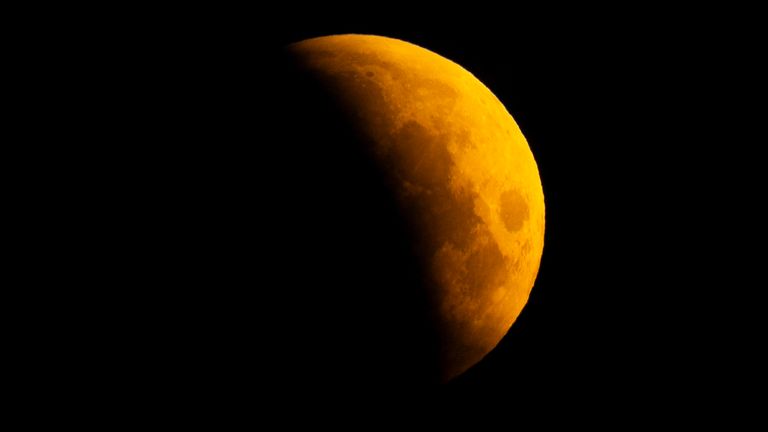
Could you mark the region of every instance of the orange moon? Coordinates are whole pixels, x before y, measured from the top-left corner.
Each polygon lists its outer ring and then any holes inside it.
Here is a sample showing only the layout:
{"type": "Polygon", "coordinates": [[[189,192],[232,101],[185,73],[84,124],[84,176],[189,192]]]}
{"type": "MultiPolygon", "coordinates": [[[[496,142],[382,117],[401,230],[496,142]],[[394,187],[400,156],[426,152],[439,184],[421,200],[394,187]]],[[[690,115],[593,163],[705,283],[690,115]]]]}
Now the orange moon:
{"type": "Polygon", "coordinates": [[[371,145],[370,150],[389,178],[399,203],[419,233],[414,248],[424,259],[429,280],[427,284],[439,334],[440,378],[445,382],[464,372],[491,351],[505,335],[527,302],[538,272],[544,241],[545,211],[543,192],[537,166],[531,151],[517,124],[494,94],[469,72],[446,58],[410,43],[385,37],[362,35],[340,35],[310,39],[290,45],[289,51],[311,74],[324,82],[339,98],[371,145]]]}

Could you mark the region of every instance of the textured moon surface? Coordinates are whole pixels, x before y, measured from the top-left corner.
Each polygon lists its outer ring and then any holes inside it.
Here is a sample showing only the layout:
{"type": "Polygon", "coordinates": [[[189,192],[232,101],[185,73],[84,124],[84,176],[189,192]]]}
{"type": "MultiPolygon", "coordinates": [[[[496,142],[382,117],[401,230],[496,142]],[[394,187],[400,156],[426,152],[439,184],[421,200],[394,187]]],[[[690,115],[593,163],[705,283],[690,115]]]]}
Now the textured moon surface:
{"type": "Polygon", "coordinates": [[[545,219],[544,198],[536,162],[520,129],[499,100],[473,75],[458,65],[430,51],[403,41],[378,36],[341,35],[310,39],[289,46],[289,50],[309,72],[326,83],[355,118],[355,122],[365,135],[377,162],[387,174],[401,207],[419,234],[412,248],[427,262],[427,286],[440,333],[439,345],[442,381],[447,381],[465,371],[489,353],[505,335],[526,304],[538,271],[543,248],[545,219]]]}

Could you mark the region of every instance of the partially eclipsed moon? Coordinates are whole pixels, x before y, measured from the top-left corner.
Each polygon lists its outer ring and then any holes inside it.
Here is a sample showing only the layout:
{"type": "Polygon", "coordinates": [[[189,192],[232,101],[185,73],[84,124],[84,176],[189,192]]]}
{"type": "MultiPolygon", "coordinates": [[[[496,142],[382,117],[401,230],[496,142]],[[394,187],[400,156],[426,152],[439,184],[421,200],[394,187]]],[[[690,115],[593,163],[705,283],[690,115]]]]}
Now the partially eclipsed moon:
{"type": "Polygon", "coordinates": [[[537,166],[527,143],[516,123],[497,98],[473,75],[458,65],[430,51],[399,40],[376,36],[343,35],[310,39],[291,45],[290,50],[308,71],[327,84],[357,120],[379,164],[387,174],[402,207],[419,233],[414,247],[428,265],[428,288],[441,334],[439,344],[442,379],[446,381],[462,373],[489,353],[508,331],[526,303],[538,271],[544,240],[544,199],[537,166]]]}

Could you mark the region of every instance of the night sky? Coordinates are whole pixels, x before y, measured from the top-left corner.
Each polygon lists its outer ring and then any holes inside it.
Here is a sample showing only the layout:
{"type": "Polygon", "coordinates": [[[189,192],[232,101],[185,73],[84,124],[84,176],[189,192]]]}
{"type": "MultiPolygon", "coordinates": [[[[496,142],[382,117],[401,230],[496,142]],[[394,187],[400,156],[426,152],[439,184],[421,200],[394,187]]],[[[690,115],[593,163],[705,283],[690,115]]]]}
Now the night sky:
{"type": "MultiPolygon", "coordinates": [[[[763,341],[750,289],[763,289],[748,274],[761,260],[742,248],[756,234],[748,227],[757,218],[751,209],[758,195],[744,186],[757,184],[748,149],[757,142],[741,125],[756,117],[737,99],[753,89],[744,83],[751,70],[750,35],[716,30],[705,20],[649,14],[642,19],[574,20],[548,15],[522,16],[506,23],[473,21],[471,25],[416,25],[349,18],[296,20],[262,15],[260,21],[275,21],[271,27],[244,16],[195,14],[196,20],[162,18],[149,27],[126,26],[126,32],[104,48],[137,61],[114,61],[116,97],[125,98],[120,117],[104,117],[103,130],[119,131],[126,150],[114,153],[119,172],[131,174],[109,193],[121,197],[122,219],[132,221],[118,238],[142,253],[141,261],[113,271],[140,287],[122,313],[142,312],[140,324],[120,326],[119,334],[142,367],[123,380],[144,379],[147,387],[199,401],[220,393],[240,402],[239,395],[263,391],[277,404],[291,400],[292,391],[322,399],[323,388],[304,389],[305,365],[328,355],[329,347],[317,343],[297,350],[305,340],[317,340],[312,321],[304,321],[299,288],[325,286],[317,263],[305,266],[312,253],[334,254],[333,244],[300,246],[305,233],[317,241],[324,204],[309,195],[317,178],[307,176],[308,159],[294,149],[281,147],[280,128],[303,129],[276,118],[272,106],[281,96],[273,61],[285,44],[311,37],[347,33],[374,34],[402,39],[436,52],[469,70],[500,99],[525,134],[539,167],[546,203],[546,237],[541,267],[527,306],[496,350],[468,372],[437,392],[451,401],[499,392],[509,401],[563,408],[579,402],[626,414],[678,412],[680,400],[700,409],[738,385],[758,385],[757,348],[763,341]],[[280,350],[287,346],[294,357],[280,360],[280,350]],[[650,394],[650,400],[628,402],[639,394],[650,394]],[[289,206],[291,214],[281,214],[282,203],[289,206]],[[227,287],[211,294],[210,286],[227,287]]],[[[332,378],[321,383],[333,389],[332,378]]]]}

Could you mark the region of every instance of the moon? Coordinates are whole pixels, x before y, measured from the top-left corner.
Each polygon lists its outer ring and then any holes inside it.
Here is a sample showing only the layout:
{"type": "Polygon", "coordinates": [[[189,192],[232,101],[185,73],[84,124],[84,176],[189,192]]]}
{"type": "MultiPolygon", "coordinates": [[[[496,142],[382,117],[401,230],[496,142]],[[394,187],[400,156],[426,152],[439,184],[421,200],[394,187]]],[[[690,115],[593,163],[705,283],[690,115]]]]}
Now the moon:
{"type": "Polygon", "coordinates": [[[516,122],[490,90],[469,72],[451,61],[426,49],[397,39],[366,35],[339,35],[308,39],[288,46],[288,52],[304,73],[318,80],[333,95],[363,139],[368,153],[382,173],[414,235],[410,247],[423,263],[424,281],[419,288],[426,292],[437,335],[440,380],[446,382],[463,373],[489,353],[506,334],[526,304],[538,272],[544,244],[545,213],[544,196],[536,162],[526,140],[516,122]]]}

